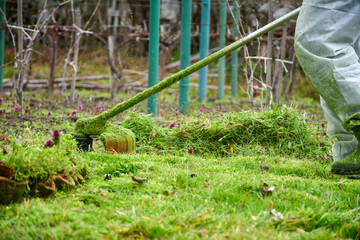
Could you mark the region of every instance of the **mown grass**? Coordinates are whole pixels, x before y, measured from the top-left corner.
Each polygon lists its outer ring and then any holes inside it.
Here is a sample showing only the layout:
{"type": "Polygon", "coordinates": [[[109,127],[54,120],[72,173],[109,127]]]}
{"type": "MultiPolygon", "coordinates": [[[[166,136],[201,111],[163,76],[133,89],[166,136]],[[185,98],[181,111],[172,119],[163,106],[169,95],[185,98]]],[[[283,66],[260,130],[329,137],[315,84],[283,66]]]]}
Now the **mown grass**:
{"type": "Polygon", "coordinates": [[[197,117],[179,117],[176,121],[168,122],[162,125],[157,124],[156,120],[148,115],[133,113],[129,113],[127,118],[120,124],[130,129],[136,134],[140,152],[153,152],[180,155],[190,152],[194,154],[206,156],[220,156],[263,154],[272,155],[292,155],[300,158],[309,157],[317,157],[326,152],[330,143],[328,140],[320,136],[314,126],[306,122],[305,115],[300,115],[297,109],[291,108],[283,107],[268,111],[260,112],[250,111],[246,111],[235,113],[214,113],[210,116],[205,114],[197,117]]]}
{"type": "Polygon", "coordinates": [[[48,200],[33,199],[1,208],[1,239],[94,239],[105,238],[114,239],[133,238],[194,239],[206,238],[215,239],[250,239],[255,238],[278,239],[305,239],[354,238],[359,237],[359,189],[357,181],[346,180],[339,183],[340,178],[329,174],[329,165],[315,161],[290,158],[258,156],[250,157],[206,158],[191,156],[184,157],[172,156],[155,156],[140,154],[130,156],[89,153],[83,153],[83,157],[89,161],[93,170],[89,181],[79,187],[67,192],[57,192],[55,197],[48,200]],[[274,194],[265,197],[260,193],[264,181],[275,188],[274,194]],[[131,181],[131,175],[148,178],[148,183],[140,185],[131,181]],[[282,213],[283,219],[275,221],[270,213],[272,209],[282,213]],[[260,163],[269,165],[269,172],[261,172],[260,163]],[[107,173],[113,174],[113,180],[105,181],[102,176],[107,173]],[[195,173],[196,177],[191,177],[190,173],[195,173]]]}
{"type": "MultiPolygon", "coordinates": [[[[134,131],[137,138],[136,155],[108,155],[99,145],[96,152],[82,152],[74,153],[89,170],[85,183],[66,191],[58,191],[49,199],[28,198],[8,206],[0,206],[0,239],[214,239],[360,239],[360,206],[359,181],[330,174],[331,160],[331,141],[325,136],[317,116],[306,114],[295,108],[284,107],[271,111],[257,112],[253,111],[233,112],[236,100],[226,99],[229,104],[214,102],[194,105],[189,116],[180,116],[175,108],[176,100],[164,94],[164,98],[171,99],[159,103],[163,111],[156,120],[142,113],[143,105],[136,112],[127,112],[114,120],[134,131]],[[265,183],[276,188],[272,194],[265,195],[261,193],[265,183]],[[139,184],[131,180],[131,175],[148,179],[147,183],[139,184]],[[104,180],[104,174],[112,174],[112,180],[104,180]],[[266,164],[270,170],[263,171],[260,164],[266,164]]],[[[62,97],[57,95],[48,107],[38,107],[39,103],[26,105],[32,112],[22,122],[19,115],[2,115],[1,133],[21,142],[29,141],[29,150],[34,139],[47,139],[51,131],[57,128],[63,133],[70,133],[73,127],[72,118],[92,115],[88,110],[96,111],[100,103],[87,101],[90,95],[95,99],[96,94],[82,91],[77,104],[83,103],[84,110],[77,109],[75,116],[70,112],[74,109],[62,103],[62,97]]],[[[6,100],[11,106],[2,103],[2,108],[13,108],[10,96],[6,100]]],[[[103,102],[102,106],[107,109],[108,103],[103,102]]],[[[317,109],[316,105],[308,109],[317,109]]]]}

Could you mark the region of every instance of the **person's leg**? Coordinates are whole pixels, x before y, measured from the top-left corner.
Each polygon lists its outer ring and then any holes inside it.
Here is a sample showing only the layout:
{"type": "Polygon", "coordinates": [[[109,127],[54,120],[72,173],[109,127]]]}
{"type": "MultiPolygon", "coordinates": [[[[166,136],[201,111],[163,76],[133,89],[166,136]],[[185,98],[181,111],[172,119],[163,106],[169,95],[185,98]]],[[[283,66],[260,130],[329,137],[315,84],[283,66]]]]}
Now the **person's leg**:
{"type": "Polygon", "coordinates": [[[355,143],[349,131],[353,131],[357,141],[360,137],[360,66],[358,54],[359,51],[358,40],[360,36],[360,1],[354,0],[350,1],[334,0],[304,0],[301,12],[297,21],[295,40],[295,48],[298,60],[313,86],[327,103],[324,109],[330,124],[329,129],[330,134],[336,137],[340,141],[334,145],[334,160],[336,160],[332,168],[332,172],[338,174],[349,175],[360,174],[360,147],[355,148],[355,152],[351,154],[355,143]]]}
{"type": "Polygon", "coordinates": [[[337,116],[329,107],[322,98],[320,100],[322,108],[324,112],[327,122],[327,132],[326,132],[328,136],[336,139],[336,142],[332,145],[333,160],[336,162],[346,158],[348,156],[355,151],[358,144],[358,142],[354,135],[352,131],[350,132],[346,131],[342,126],[342,124],[340,120],[337,116]]]}
{"type": "Polygon", "coordinates": [[[298,59],[313,86],[320,94],[342,122],[345,129],[350,131],[352,127],[360,124],[352,120],[360,119],[360,66],[359,59],[353,46],[357,41],[360,35],[360,1],[355,0],[351,1],[333,0],[305,0],[300,14],[297,23],[295,38],[295,48],[298,59]]]}

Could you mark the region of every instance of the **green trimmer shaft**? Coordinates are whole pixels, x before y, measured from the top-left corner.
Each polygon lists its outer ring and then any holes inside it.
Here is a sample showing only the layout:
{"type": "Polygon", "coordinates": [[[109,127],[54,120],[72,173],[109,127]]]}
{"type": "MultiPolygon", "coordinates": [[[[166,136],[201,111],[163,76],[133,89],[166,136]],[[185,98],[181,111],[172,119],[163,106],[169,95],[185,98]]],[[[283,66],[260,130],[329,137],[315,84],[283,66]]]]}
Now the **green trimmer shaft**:
{"type": "MultiPolygon", "coordinates": [[[[131,131],[116,125],[111,124],[107,121],[144,100],[177,82],[187,76],[197,71],[207,65],[230,53],[253,40],[261,36],[297,16],[300,11],[300,7],[294,10],[246,36],[235,42],[223,48],[200,61],[199,61],[183,70],[180,71],[167,78],[154,86],[140,93],[126,101],[118,104],[114,107],[94,117],[83,119],[78,119],[75,124],[75,128],[73,134],[76,137],[100,136],[100,138],[106,147],[106,142],[121,138],[121,141],[129,145],[134,146],[135,142],[135,136],[131,131]],[[123,137],[125,135],[126,142],[123,137]]],[[[131,149],[127,149],[126,152],[131,152],[135,150],[131,146],[131,149]]],[[[119,146],[119,150],[123,148],[119,146]]]]}

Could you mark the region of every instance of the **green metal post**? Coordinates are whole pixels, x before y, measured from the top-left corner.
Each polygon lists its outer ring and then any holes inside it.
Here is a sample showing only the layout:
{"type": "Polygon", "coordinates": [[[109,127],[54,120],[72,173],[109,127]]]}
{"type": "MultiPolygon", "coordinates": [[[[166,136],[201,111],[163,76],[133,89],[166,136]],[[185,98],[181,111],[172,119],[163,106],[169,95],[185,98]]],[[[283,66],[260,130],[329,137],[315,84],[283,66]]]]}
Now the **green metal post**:
{"type": "MultiPolygon", "coordinates": [[[[219,42],[219,49],[225,48],[226,44],[226,25],[227,9],[227,5],[226,0],[220,0],[220,21],[219,42]]],[[[218,96],[217,94],[218,99],[221,99],[224,95],[225,74],[225,61],[226,59],[227,58],[223,57],[218,60],[219,69],[218,72],[218,96]]]]}
{"type": "MultiPolygon", "coordinates": [[[[238,52],[237,50],[232,52],[232,56],[231,75],[231,93],[232,97],[236,97],[237,95],[237,91],[238,71],[238,52]]],[[[238,0],[233,0],[233,18],[234,16],[233,23],[233,31],[232,36],[234,41],[236,41],[238,39],[239,35],[238,31],[239,11],[238,4],[239,4],[238,0]]]]}
{"type": "MultiPolygon", "coordinates": [[[[192,9],[192,0],[184,0],[182,1],[181,24],[181,31],[180,54],[180,71],[186,68],[190,65],[191,45],[191,31],[192,9]]],[[[184,114],[188,112],[189,106],[189,75],[180,81],[179,105],[179,109],[180,113],[184,114]]]]}
{"type": "MultiPolygon", "coordinates": [[[[208,56],[209,46],[209,38],[210,18],[210,14],[211,0],[202,0],[201,17],[200,38],[200,60],[204,59],[208,56]]],[[[206,64],[206,66],[199,70],[199,81],[198,98],[199,102],[203,102],[206,101],[207,81],[208,66],[206,64]]]]}
{"type": "MultiPolygon", "coordinates": [[[[4,89],[3,88],[3,76],[4,68],[1,66],[4,64],[4,60],[5,42],[5,28],[1,28],[3,29],[0,29],[0,90],[4,89]]],[[[4,20],[4,15],[2,15],[6,13],[6,0],[0,0],[0,6],[2,13],[0,13],[0,24],[4,26],[3,24],[4,20]]]]}
{"type": "MultiPolygon", "coordinates": [[[[159,55],[159,39],[160,17],[160,0],[150,0],[150,21],[149,46],[148,81],[148,87],[150,88],[158,83],[158,77],[159,55]]],[[[148,113],[153,115],[155,118],[157,115],[157,94],[152,95],[154,96],[149,97],[148,102],[148,113]]]]}

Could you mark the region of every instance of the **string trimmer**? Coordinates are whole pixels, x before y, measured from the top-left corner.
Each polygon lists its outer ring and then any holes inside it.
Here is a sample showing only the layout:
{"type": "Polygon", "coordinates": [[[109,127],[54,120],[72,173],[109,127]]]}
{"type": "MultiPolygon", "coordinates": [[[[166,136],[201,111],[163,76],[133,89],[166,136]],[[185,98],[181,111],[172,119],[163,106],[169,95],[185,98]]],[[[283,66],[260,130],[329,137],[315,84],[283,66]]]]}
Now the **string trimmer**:
{"type": "Polygon", "coordinates": [[[91,136],[99,136],[108,151],[113,150],[117,152],[134,152],[135,148],[135,135],[129,130],[117,125],[112,124],[108,121],[114,117],[142,101],[157,93],[207,65],[230,53],[251,41],[263,35],[286,22],[297,16],[300,11],[300,7],[281,17],[261,28],[233,43],[188,67],[187,68],[176,73],[150,88],[140,93],[126,101],[118,104],[114,107],[94,117],[83,119],[78,119],[75,124],[75,128],[73,134],[75,138],[88,138],[91,136]]]}

